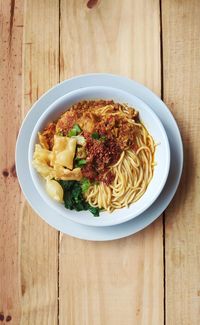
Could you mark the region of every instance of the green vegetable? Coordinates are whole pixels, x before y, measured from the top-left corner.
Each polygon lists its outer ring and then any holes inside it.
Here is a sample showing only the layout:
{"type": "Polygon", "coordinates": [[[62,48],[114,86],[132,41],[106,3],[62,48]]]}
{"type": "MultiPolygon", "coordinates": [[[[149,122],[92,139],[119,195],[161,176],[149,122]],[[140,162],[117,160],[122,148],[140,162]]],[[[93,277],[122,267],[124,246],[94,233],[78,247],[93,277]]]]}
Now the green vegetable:
{"type": "Polygon", "coordinates": [[[89,180],[85,178],[85,179],[82,180],[81,183],[82,192],[84,193],[89,189],[90,185],[90,181],[89,180]]]}
{"type": "Polygon", "coordinates": [[[103,142],[106,140],[106,136],[105,135],[101,136],[96,132],[95,132],[91,135],[93,139],[99,140],[103,142]]]}
{"type": "Polygon", "coordinates": [[[99,139],[100,137],[98,133],[96,132],[95,132],[91,135],[93,139],[99,139]]]}
{"type": "Polygon", "coordinates": [[[71,129],[68,133],[68,137],[76,136],[76,134],[77,134],[75,129],[71,129]]]}
{"type": "Polygon", "coordinates": [[[106,136],[104,135],[102,136],[101,136],[100,140],[104,142],[106,140],[106,136]]]}
{"type": "Polygon", "coordinates": [[[73,188],[74,182],[75,181],[70,181],[60,180],[58,181],[59,183],[62,187],[64,191],[67,190],[69,190],[72,186],[73,188]]]}
{"type": "Polygon", "coordinates": [[[65,207],[72,210],[75,209],[76,211],[87,210],[87,203],[84,198],[82,194],[82,190],[81,187],[80,182],[74,181],[62,181],[64,180],[60,181],[59,182],[62,187],[64,191],[64,201],[65,207]]]}
{"type": "Polygon", "coordinates": [[[78,135],[81,131],[81,129],[78,124],[74,124],[73,129],[76,130],[76,131],[78,135]]]}
{"type": "Polygon", "coordinates": [[[80,211],[85,210],[89,210],[95,217],[99,216],[99,212],[100,210],[101,209],[92,207],[89,203],[84,200],[83,194],[82,185],[87,183],[84,180],[82,184],[80,182],[76,181],[67,181],[61,180],[59,181],[58,181],[62,187],[64,191],[64,203],[66,208],[72,210],[80,211]]]}
{"type": "Polygon", "coordinates": [[[98,217],[99,215],[100,209],[98,207],[94,207],[88,204],[88,210],[92,213],[94,217],[98,217]]]}
{"type": "Polygon", "coordinates": [[[75,159],[76,163],[75,161],[75,167],[81,167],[85,165],[87,163],[85,159],[81,159],[77,158],[75,159]]]}
{"type": "Polygon", "coordinates": [[[70,137],[74,136],[78,136],[76,135],[79,134],[81,131],[81,129],[78,124],[74,124],[73,128],[68,132],[68,136],[70,137]]]}

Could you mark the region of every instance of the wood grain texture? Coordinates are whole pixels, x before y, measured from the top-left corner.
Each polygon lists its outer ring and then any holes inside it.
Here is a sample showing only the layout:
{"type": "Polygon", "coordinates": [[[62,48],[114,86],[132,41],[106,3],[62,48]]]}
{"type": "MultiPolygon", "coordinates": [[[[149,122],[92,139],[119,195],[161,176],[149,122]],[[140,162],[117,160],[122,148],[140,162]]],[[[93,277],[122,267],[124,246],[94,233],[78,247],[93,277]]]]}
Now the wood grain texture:
{"type": "Polygon", "coordinates": [[[160,76],[160,16],[159,1],[152,0],[148,1],[144,0],[138,1],[127,0],[123,1],[119,0],[114,1],[96,1],[96,5],[90,10],[87,6],[87,1],[69,0],[61,0],[61,50],[60,54],[61,74],[61,79],[82,73],[101,72],[119,73],[123,75],[131,77],[143,83],[152,89],[159,95],[161,87],[160,76]]]}
{"type": "MultiPolygon", "coordinates": [[[[163,287],[163,238],[161,218],[145,230],[131,237],[113,242],[97,243],[78,240],[61,234],[59,244],[57,232],[42,221],[25,203],[16,179],[14,160],[15,143],[21,121],[33,102],[44,92],[59,81],[59,0],[14,0],[6,1],[0,0],[0,137],[1,141],[0,156],[0,318],[1,324],[41,325],[45,324],[76,325],[159,325],[164,324],[163,287]],[[61,250],[58,256],[58,243],[61,250]]],[[[166,325],[199,325],[200,313],[200,238],[199,164],[200,158],[198,142],[200,115],[200,4],[198,0],[162,0],[163,46],[163,87],[164,99],[178,121],[183,137],[185,152],[185,166],[179,192],[166,212],[165,224],[166,302],[166,325]]],[[[128,76],[143,83],[160,95],[161,85],[159,0],[126,0],[122,1],[102,0],[60,0],[60,80],[82,73],[95,72],[109,72],[128,76]]]]}
{"type": "MultiPolygon", "coordinates": [[[[122,325],[136,324],[151,325],[163,325],[164,314],[163,303],[163,256],[162,217],[150,227],[136,235],[125,239],[112,242],[98,243],[82,241],[62,235],[60,239],[59,294],[60,308],[59,319],[61,325],[69,324],[122,325]]],[[[159,94],[161,89],[160,68],[160,46],[159,1],[134,1],[130,0],[122,1],[93,1],[94,5],[89,9],[86,1],[61,0],[61,31],[60,64],[61,80],[77,74],[92,72],[110,72],[125,75],[144,83],[159,94]]]]}
{"type": "Polygon", "coordinates": [[[200,247],[200,202],[199,198],[200,186],[200,171],[199,166],[200,162],[199,139],[200,113],[200,12],[200,3],[198,0],[188,1],[178,1],[162,0],[163,37],[164,79],[164,98],[178,122],[182,133],[185,153],[184,172],[179,190],[175,198],[166,213],[166,324],[169,325],[198,325],[200,322],[200,261],[199,257],[200,247]]]}
{"type": "MultiPolygon", "coordinates": [[[[58,233],[39,218],[31,209],[27,204],[24,204],[22,212],[21,245],[21,268],[22,310],[21,325],[26,325],[57,324],[58,303],[57,298],[57,294],[58,244],[58,233]]],[[[59,48],[59,8],[58,1],[50,0],[41,1],[39,0],[25,0],[25,15],[24,52],[24,109],[26,113],[31,105],[47,90],[59,81],[59,66],[58,62],[59,48]]]]}
{"type": "Polygon", "coordinates": [[[0,137],[1,141],[0,150],[0,314],[1,320],[11,319],[13,324],[17,324],[20,318],[20,277],[19,260],[20,250],[19,245],[20,239],[21,193],[16,177],[15,166],[15,143],[19,128],[21,116],[21,103],[22,93],[21,89],[22,75],[22,42],[23,32],[22,28],[23,22],[23,18],[22,1],[18,0],[6,1],[1,0],[0,3],[0,37],[1,41],[0,50],[0,137]]]}

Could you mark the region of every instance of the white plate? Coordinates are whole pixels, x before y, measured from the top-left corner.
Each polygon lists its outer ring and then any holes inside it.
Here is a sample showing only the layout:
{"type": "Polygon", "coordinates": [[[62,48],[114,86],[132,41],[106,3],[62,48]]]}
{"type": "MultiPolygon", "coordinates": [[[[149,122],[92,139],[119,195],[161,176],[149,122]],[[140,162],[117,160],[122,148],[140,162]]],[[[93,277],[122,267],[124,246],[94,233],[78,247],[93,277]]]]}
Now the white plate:
{"type": "Polygon", "coordinates": [[[116,239],[128,236],[144,228],[154,221],[166,208],[175,194],[177,187],[179,183],[183,164],[183,148],[180,133],[176,123],[172,115],[166,106],[157,96],[144,86],[126,78],[108,74],[91,74],[76,77],[65,81],[52,88],[37,101],[33,106],[31,110],[27,115],[20,130],[17,142],[16,151],[16,168],[19,181],[24,194],[29,203],[36,212],[49,224],[55,228],[65,233],[78,238],[89,240],[99,240],[99,241],[116,239]],[[167,133],[170,145],[171,157],[172,157],[169,175],[165,186],[161,194],[151,207],[139,216],[132,220],[119,225],[107,227],[94,227],[77,224],[56,213],[46,205],[37,192],[31,180],[28,163],[28,146],[31,134],[38,119],[47,108],[51,104],[60,97],[67,93],[77,89],[92,86],[106,86],[121,89],[134,95],[148,104],[160,119],[164,126],[167,133]],[[25,152],[22,157],[21,152],[25,152]]]}
{"type": "Polygon", "coordinates": [[[55,212],[72,221],[89,226],[113,226],[130,220],[138,216],[151,206],[151,205],[157,198],[161,192],[166,182],[168,176],[170,165],[170,151],[168,139],[166,133],[162,124],[155,113],[151,110],[149,106],[139,99],[131,94],[115,88],[97,86],[99,87],[92,87],[82,88],[71,92],[61,97],[46,109],[44,113],[41,116],[33,129],[29,145],[29,168],[32,180],[38,192],[42,198],[55,212]],[[57,119],[67,108],[83,99],[98,99],[96,98],[107,99],[112,99],[116,102],[128,103],[132,107],[137,108],[141,120],[158,145],[155,152],[155,158],[156,166],[154,170],[153,177],[147,189],[141,198],[136,202],[128,207],[117,209],[113,212],[111,214],[105,211],[101,212],[99,218],[94,218],[90,212],[86,211],[77,211],[66,209],[64,205],[50,198],[45,189],[45,181],[37,172],[32,165],[33,155],[35,149],[35,145],[38,141],[38,133],[50,122],[57,119]]]}

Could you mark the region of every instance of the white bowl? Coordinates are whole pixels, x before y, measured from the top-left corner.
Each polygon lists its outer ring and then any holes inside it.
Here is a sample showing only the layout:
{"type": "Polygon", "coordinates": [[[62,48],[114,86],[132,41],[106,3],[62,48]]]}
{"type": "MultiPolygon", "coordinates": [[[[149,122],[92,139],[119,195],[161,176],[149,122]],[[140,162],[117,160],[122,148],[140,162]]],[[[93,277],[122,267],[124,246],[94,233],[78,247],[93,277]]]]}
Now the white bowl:
{"type": "Polygon", "coordinates": [[[150,207],[160,194],[166,182],[169,171],[170,163],[170,150],[167,135],[161,122],[151,108],[138,98],[121,90],[109,87],[95,86],[97,87],[88,87],[73,91],[63,96],[50,105],[46,111],[41,116],[36,124],[30,139],[28,159],[31,176],[34,184],[39,194],[48,205],[57,212],[67,218],[77,223],[92,226],[111,226],[125,222],[136,217],[150,207]],[[32,166],[33,155],[35,144],[38,143],[38,138],[37,133],[43,129],[50,122],[57,119],[68,107],[75,103],[85,99],[110,99],[120,103],[125,103],[139,111],[140,119],[154,139],[155,143],[159,144],[156,149],[155,156],[155,161],[157,164],[155,168],[153,177],[144,195],[136,202],[130,205],[130,207],[119,209],[111,213],[105,212],[101,212],[99,217],[93,217],[89,211],[82,211],[78,212],[73,210],[66,209],[63,204],[58,203],[49,197],[45,189],[45,182],[42,178],[32,166]]]}

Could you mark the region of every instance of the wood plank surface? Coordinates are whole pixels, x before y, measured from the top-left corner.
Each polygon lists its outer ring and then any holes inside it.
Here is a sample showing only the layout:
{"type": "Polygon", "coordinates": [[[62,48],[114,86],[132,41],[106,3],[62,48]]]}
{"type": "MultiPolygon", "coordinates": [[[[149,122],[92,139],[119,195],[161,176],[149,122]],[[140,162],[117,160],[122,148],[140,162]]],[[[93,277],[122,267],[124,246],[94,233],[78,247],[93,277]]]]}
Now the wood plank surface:
{"type": "MultiPolygon", "coordinates": [[[[61,325],[69,324],[122,325],[136,324],[159,325],[163,324],[164,315],[163,268],[163,256],[162,217],[154,224],[138,234],[122,240],[101,243],[82,241],[61,234],[60,241],[59,290],[59,320],[61,325]]],[[[159,1],[152,0],[148,1],[116,0],[98,1],[88,1],[92,8],[88,8],[87,1],[71,0],[61,0],[60,68],[61,80],[78,74],[92,72],[108,72],[125,75],[144,83],[160,95],[161,84],[160,57],[160,30],[159,1]]]]}
{"type": "Polygon", "coordinates": [[[200,2],[196,0],[161,0],[161,17],[159,0],[115,0],[23,0],[0,1],[0,181],[0,323],[18,325],[136,325],[200,325],[200,238],[199,164],[200,158],[198,143],[200,113],[200,2]],[[127,76],[145,84],[161,96],[160,19],[162,18],[163,91],[164,99],[177,120],[183,136],[185,155],[184,172],[179,190],[175,198],[165,214],[164,253],[163,250],[163,230],[162,217],[149,227],[136,235],[113,242],[96,242],[82,241],[57,232],[41,220],[31,209],[25,201],[17,182],[14,161],[15,144],[20,124],[26,113],[41,94],[59,81],[79,74],[91,72],[109,72],[127,76]],[[165,271],[163,260],[165,252],[165,271]],[[164,298],[164,280],[166,285],[164,298]]]}
{"type": "MultiPolygon", "coordinates": [[[[22,294],[22,299],[21,303],[22,309],[21,325],[42,325],[48,324],[52,325],[57,324],[58,303],[57,298],[57,292],[58,250],[58,235],[57,231],[50,227],[36,215],[26,203],[23,207],[22,214],[21,239],[21,256],[20,263],[22,294]]],[[[47,90],[59,81],[59,66],[58,62],[59,50],[59,5],[58,1],[52,0],[46,0],[42,1],[38,0],[26,0],[24,10],[25,10],[24,33],[24,86],[24,109],[26,113],[29,110],[32,104],[47,90]]]]}
{"type": "Polygon", "coordinates": [[[21,308],[20,301],[20,275],[19,262],[20,250],[19,246],[20,238],[20,224],[22,204],[21,203],[21,193],[16,176],[15,165],[15,143],[19,128],[21,117],[21,109],[22,89],[21,85],[22,79],[22,44],[23,32],[22,28],[23,22],[22,0],[10,1],[5,1],[1,0],[0,3],[0,89],[0,137],[1,141],[0,146],[0,321],[10,321],[14,324],[18,324],[20,317],[21,308]]]}
{"type": "Polygon", "coordinates": [[[186,1],[178,1],[162,0],[163,37],[164,90],[164,99],[170,108],[177,120],[181,130],[184,144],[185,157],[184,164],[184,171],[180,187],[175,199],[174,199],[166,213],[166,236],[165,234],[166,248],[166,325],[200,325],[200,260],[199,256],[200,248],[200,202],[199,198],[200,188],[200,171],[199,166],[200,162],[199,139],[200,113],[200,3],[198,0],[186,1]]]}

